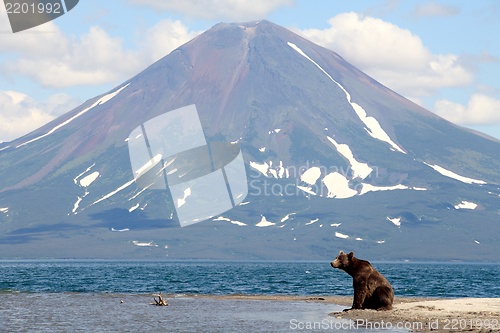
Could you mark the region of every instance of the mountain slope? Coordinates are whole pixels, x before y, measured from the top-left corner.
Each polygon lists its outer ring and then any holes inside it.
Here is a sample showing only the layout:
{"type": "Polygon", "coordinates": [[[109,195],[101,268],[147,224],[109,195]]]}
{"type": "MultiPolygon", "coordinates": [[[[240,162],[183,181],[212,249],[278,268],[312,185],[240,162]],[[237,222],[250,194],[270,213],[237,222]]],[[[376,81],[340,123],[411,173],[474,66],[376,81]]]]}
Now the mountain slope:
{"type": "Polygon", "coordinates": [[[338,55],[268,21],[237,24],[218,24],[109,92],[95,98],[26,136],[0,146],[0,245],[2,257],[166,257],[258,258],[275,259],[319,259],[334,255],[338,248],[362,250],[377,258],[498,260],[498,239],[500,144],[450,123],[383,86],[348,63],[338,55]],[[247,170],[249,193],[244,203],[218,217],[180,229],[170,192],[139,189],[134,182],[126,140],[131,132],[145,122],[167,112],[195,103],[207,141],[237,142],[242,150],[247,170]]]}

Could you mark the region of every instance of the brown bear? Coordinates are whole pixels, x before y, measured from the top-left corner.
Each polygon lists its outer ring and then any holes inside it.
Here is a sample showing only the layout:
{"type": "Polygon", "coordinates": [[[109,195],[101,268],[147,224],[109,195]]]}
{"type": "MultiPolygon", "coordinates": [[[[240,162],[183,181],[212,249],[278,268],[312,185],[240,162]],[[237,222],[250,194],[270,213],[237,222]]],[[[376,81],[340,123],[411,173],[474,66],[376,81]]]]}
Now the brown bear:
{"type": "Polygon", "coordinates": [[[354,296],[352,308],[343,311],[354,309],[364,309],[391,310],[394,298],[393,289],[388,281],[383,275],[373,268],[371,264],[367,261],[358,259],[354,257],[353,252],[346,254],[342,250],[337,257],[330,265],[334,268],[341,269],[353,277],[354,296]]]}

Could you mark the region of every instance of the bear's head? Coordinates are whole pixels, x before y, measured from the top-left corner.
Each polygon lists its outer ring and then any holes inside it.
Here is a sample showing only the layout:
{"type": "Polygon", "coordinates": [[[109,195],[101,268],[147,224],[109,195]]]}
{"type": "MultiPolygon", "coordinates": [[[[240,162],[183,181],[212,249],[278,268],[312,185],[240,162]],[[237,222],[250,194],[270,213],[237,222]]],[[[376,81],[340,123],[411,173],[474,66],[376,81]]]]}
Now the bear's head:
{"type": "Polygon", "coordinates": [[[333,268],[344,269],[350,266],[352,262],[353,255],[353,251],[348,254],[346,254],[342,251],[341,250],[338,256],[337,256],[335,260],[330,263],[333,268]]]}

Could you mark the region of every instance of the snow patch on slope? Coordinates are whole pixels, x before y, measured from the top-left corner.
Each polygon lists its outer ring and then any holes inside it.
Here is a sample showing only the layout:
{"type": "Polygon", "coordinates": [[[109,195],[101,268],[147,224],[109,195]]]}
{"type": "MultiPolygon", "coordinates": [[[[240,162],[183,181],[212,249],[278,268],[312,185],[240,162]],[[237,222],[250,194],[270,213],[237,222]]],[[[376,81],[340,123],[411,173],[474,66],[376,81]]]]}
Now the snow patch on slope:
{"type": "Polygon", "coordinates": [[[86,173],[91,170],[92,167],[95,166],[96,163],[95,163],[92,165],[83,172],[80,174],[75,178],[74,179],[74,183],[77,184],[77,182],[78,178],[79,178],[86,173]]]}
{"type": "Polygon", "coordinates": [[[289,219],[290,215],[293,215],[297,213],[290,213],[288,214],[283,218],[282,218],[280,222],[284,222],[289,219]]]}
{"type": "Polygon", "coordinates": [[[381,187],[363,183],[363,185],[360,195],[362,195],[371,191],[384,191],[393,190],[404,189],[408,189],[408,187],[404,185],[400,184],[393,186],[381,187]]]}
{"type": "Polygon", "coordinates": [[[184,194],[183,198],[179,198],[177,202],[177,209],[186,203],[186,198],[192,194],[191,192],[191,188],[187,188],[184,190],[184,194]]]}
{"type": "MultiPolygon", "coordinates": [[[[79,207],[79,205],[83,199],[84,198],[90,193],[87,190],[84,195],[81,197],[78,196],[77,198],[78,198],[74,205],[72,212],[73,213],[76,215],[77,214],[77,210],[79,207]]],[[[70,215],[69,213],[68,215],[70,215]]]]}
{"type": "Polygon", "coordinates": [[[401,222],[401,217],[397,218],[392,218],[392,219],[388,217],[387,216],[387,220],[388,220],[394,224],[395,225],[399,227],[400,227],[401,223],[400,220],[401,222]]]}
{"type": "Polygon", "coordinates": [[[360,177],[364,180],[373,170],[368,164],[359,162],[355,159],[352,152],[350,148],[347,144],[339,144],[331,137],[327,136],[327,138],[330,142],[334,144],[338,152],[348,160],[351,166],[353,173],[353,178],[360,177]]]}
{"type": "Polygon", "coordinates": [[[107,199],[119,192],[127,187],[131,185],[135,182],[135,179],[132,179],[132,180],[119,187],[119,188],[112,192],[104,196],[100,199],[94,202],[91,206],[102,201],[107,199]]]}
{"type": "Polygon", "coordinates": [[[257,224],[255,225],[258,227],[265,227],[275,225],[275,223],[270,222],[266,220],[265,216],[262,216],[262,217],[261,221],[257,224]]]}
{"type": "Polygon", "coordinates": [[[74,205],[74,207],[72,211],[72,213],[76,214],[76,210],[78,209],[79,205],[83,198],[82,198],[78,196],[78,198],[74,205]]]}
{"type": "Polygon", "coordinates": [[[447,177],[469,184],[475,183],[476,184],[488,184],[484,181],[461,176],[451,171],[436,165],[429,164],[425,162],[422,162],[425,164],[429,166],[441,174],[447,177]]]}
{"type": "Polygon", "coordinates": [[[333,172],[324,177],[322,181],[326,186],[328,190],[327,198],[335,198],[340,199],[354,197],[357,193],[357,191],[349,188],[348,184],[349,182],[346,177],[337,172],[333,172]]]}
{"type": "Polygon", "coordinates": [[[111,228],[111,231],[116,232],[123,232],[131,230],[128,228],[118,230],[113,228],[111,228]]]}
{"type": "Polygon", "coordinates": [[[244,223],[239,221],[233,221],[228,218],[225,218],[221,216],[217,218],[212,221],[228,221],[232,223],[233,224],[235,224],[241,226],[246,226],[248,225],[244,223]]]}
{"type": "Polygon", "coordinates": [[[51,129],[50,131],[40,136],[26,142],[17,146],[16,148],[26,145],[32,142],[36,141],[49,135],[53,133],[58,129],[66,125],[72,121],[85,113],[89,110],[98,105],[106,103],[108,101],[115,96],[122,90],[128,86],[130,84],[128,84],[112,93],[109,94],[101,98],[89,107],[79,112],[79,113],[60,124],[51,129]]]}
{"type": "Polygon", "coordinates": [[[139,209],[140,204],[139,203],[129,209],[129,212],[131,212],[137,209],[138,207],[139,209]]]}
{"type": "Polygon", "coordinates": [[[271,176],[277,179],[287,177],[285,178],[289,178],[289,173],[288,169],[283,167],[283,161],[280,161],[279,166],[274,168],[271,166],[273,165],[272,161],[269,161],[269,165],[266,161],[262,164],[258,164],[260,163],[250,161],[249,163],[251,167],[262,173],[263,175],[267,177],[271,176]]]}
{"type": "Polygon", "coordinates": [[[146,190],[153,185],[155,184],[153,183],[140,190],[139,192],[129,199],[127,200],[130,201],[136,198],[137,197],[146,190]]]}
{"type": "Polygon", "coordinates": [[[305,224],[305,225],[309,225],[314,223],[318,221],[320,219],[318,218],[314,219],[316,220],[311,220],[311,221],[305,224]]]}
{"type": "Polygon", "coordinates": [[[346,95],[347,99],[360,119],[365,125],[367,129],[368,134],[374,138],[388,143],[395,149],[400,152],[406,154],[399,146],[392,141],[388,135],[382,128],[379,123],[375,118],[371,116],[367,116],[366,111],[359,105],[355,103],[351,102],[351,98],[349,93],[345,89],[345,88],[336,81],[320,66],[316,62],[310,58],[298,47],[294,43],[288,42],[287,44],[315,65],[343,90],[346,95]]]}
{"type": "Polygon", "coordinates": [[[99,176],[100,175],[99,172],[96,171],[91,174],[85,177],[81,180],[80,181],[80,185],[84,187],[87,187],[91,185],[99,176]]]}
{"type": "Polygon", "coordinates": [[[135,177],[139,178],[141,175],[146,173],[147,172],[161,161],[162,157],[162,155],[160,154],[158,154],[155,156],[141,167],[137,170],[134,172],[138,175],[135,177]]]}
{"type": "Polygon", "coordinates": [[[402,153],[406,154],[406,152],[401,149],[397,144],[392,141],[388,135],[382,128],[378,121],[373,116],[368,116],[365,110],[359,105],[355,103],[350,103],[350,98],[348,95],[348,100],[351,105],[362,122],[366,125],[368,134],[374,138],[388,143],[396,150],[402,153]]]}
{"type": "Polygon", "coordinates": [[[297,185],[297,188],[309,194],[316,195],[316,194],[313,190],[312,192],[312,188],[310,187],[301,186],[297,185]]]}
{"type": "Polygon", "coordinates": [[[305,171],[301,176],[301,180],[311,185],[314,185],[319,177],[321,176],[321,171],[319,167],[311,167],[311,168],[305,171]]]}
{"type": "MultiPolygon", "coordinates": [[[[285,174],[285,168],[283,167],[283,163],[281,160],[280,163],[278,170],[278,174],[279,178],[283,178],[284,174],[285,174]]],[[[286,178],[288,178],[288,171],[287,174],[286,178]]],[[[289,170],[286,170],[287,171],[289,170]]]]}
{"type": "Polygon", "coordinates": [[[467,201],[462,201],[462,202],[454,206],[455,209],[472,209],[472,210],[476,209],[478,205],[475,203],[467,201]]]}
{"type": "Polygon", "coordinates": [[[147,243],[145,242],[133,241],[133,243],[134,245],[143,247],[148,246],[153,246],[152,243],[152,242],[147,243]]]}
{"type": "Polygon", "coordinates": [[[265,162],[262,164],[261,164],[254,162],[250,161],[249,163],[251,167],[262,173],[263,175],[267,176],[268,171],[269,169],[269,165],[265,162]]]}
{"type": "Polygon", "coordinates": [[[276,170],[275,169],[271,169],[270,167],[269,172],[269,174],[270,172],[272,176],[277,179],[278,178],[278,174],[276,170]]]}
{"type": "MultiPolygon", "coordinates": [[[[78,182],[78,179],[86,173],[90,171],[95,165],[97,163],[94,163],[83,172],[73,179],[75,184],[85,188],[89,186],[99,177],[100,173],[96,171],[89,175],[85,177],[78,182]]],[[[72,210],[72,213],[77,214],[77,209],[78,209],[81,202],[89,193],[87,189],[85,189],[85,194],[81,197],[78,196],[76,201],[72,210]]],[[[70,213],[67,214],[70,215],[70,213]]]]}
{"type": "Polygon", "coordinates": [[[335,232],[335,236],[339,238],[345,239],[349,238],[349,236],[341,233],[339,232],[335,232]]]}

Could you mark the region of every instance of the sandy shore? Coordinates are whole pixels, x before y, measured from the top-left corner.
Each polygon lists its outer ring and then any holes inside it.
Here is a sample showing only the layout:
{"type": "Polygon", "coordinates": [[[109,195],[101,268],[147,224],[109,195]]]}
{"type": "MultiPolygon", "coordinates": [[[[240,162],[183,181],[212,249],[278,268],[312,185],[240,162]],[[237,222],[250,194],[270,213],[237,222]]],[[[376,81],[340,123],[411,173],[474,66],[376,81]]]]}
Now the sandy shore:
{"type": "MultiPolygon", "coordinates": [[[[427,331],[438,332],[472,332],[477,333],[500,331],[500,298],[477,298],[443,299],[395,297],[393,310],[387,311],[363,310],[353,310],[345,312],[334,312],[329,315],[338,318],[350,319],[355,323],[355,327],[406,329],[415,332],[427,331]]],[[[220,299],[237,300],[297,301],[339,304],[349,308],[352,303],[352,297],[332,296],[275,296],[253,295],[203,295],[192,297],[220,299]]]]}
{"type": "Polygon", "coordinates": [[[390,323],[394,326],[400,324],[400,326],[418,332],[422,331],[445,332],[492,332],[500,330],[500,298],[472,298],[450,299],[426,299],[396,298],[394,303],[393,310],[389,311],[361,310],[352,310],[347,312],[333,313],[329,315],[339,318],[347,318],[370,325],[381,325],[382,322],[386,323],[390,323]]]}

